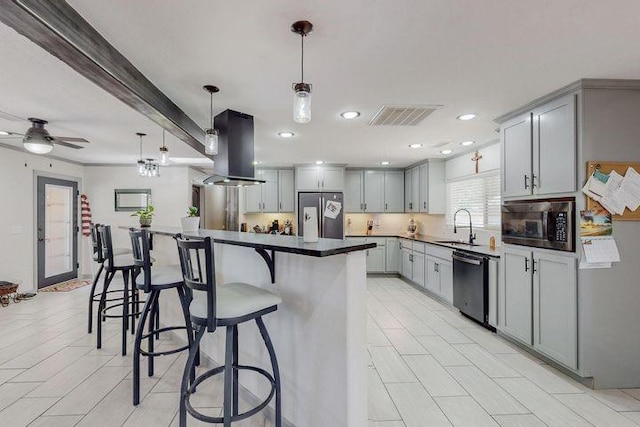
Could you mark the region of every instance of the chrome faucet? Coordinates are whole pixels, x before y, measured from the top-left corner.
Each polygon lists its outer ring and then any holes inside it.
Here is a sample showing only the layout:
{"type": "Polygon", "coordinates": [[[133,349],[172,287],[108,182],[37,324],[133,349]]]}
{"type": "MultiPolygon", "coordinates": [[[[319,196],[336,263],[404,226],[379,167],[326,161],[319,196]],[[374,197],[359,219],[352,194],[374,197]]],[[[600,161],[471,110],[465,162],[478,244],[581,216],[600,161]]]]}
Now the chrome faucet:
{"type": "MultiPolygon", "coordinates": [[[[468,227],[470,231],[469,236],[469,245],[473,245],[474,240],[476,239],[476,235],[473,232],[471,215],[469,211],[466,209],[458,209],[454,214],[453,220],[454,232],[455,233],[457,233],[456,218],[457,214],[461,211],[465,211],[468,214],[469,218],[469,225],[468,227]]],[[[462,228],[467,228],[466,226],[464,227],[459,227],[462,228]]]]}

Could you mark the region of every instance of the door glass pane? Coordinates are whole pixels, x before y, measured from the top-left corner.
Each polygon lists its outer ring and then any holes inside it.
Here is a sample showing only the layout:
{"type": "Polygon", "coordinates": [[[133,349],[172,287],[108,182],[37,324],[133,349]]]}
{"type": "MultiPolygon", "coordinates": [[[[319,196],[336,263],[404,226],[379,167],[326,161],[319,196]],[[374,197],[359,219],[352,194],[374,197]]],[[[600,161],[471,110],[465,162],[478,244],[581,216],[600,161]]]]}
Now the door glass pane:
{"type": "Polygon", "coordinates": [[[50,277],[69,272],[72,270],[72,259],[73,249],[71,237],[73,234],[71,229],[73,216],[73,189],[69,187],[47,184],[45,184],[45,277],[50,277]]]}

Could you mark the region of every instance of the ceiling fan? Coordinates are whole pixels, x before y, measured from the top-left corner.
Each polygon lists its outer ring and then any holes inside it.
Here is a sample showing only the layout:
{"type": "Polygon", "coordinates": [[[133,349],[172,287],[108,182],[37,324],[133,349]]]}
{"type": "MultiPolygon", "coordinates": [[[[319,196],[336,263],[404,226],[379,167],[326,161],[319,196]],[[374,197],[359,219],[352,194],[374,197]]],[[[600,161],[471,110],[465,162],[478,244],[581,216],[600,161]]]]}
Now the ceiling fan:
{"type": "Polygon", "coordinates": [[[15,135],[23,137],[23,145],[26,150],[36,154],[46,154],[53,150],[53,144],[57,144],[66,147],[76,149],[81,149],[85,146],[73,144],[72,142],[79,143],[90,143],[84,138],[69,137],[51,136],[44,126],[49,122],[36,118],[28,118],[27,120],[33,125],[27,130],[25,134],[10,132],[8,136],[3,138],[10,138],[15,135]]]}

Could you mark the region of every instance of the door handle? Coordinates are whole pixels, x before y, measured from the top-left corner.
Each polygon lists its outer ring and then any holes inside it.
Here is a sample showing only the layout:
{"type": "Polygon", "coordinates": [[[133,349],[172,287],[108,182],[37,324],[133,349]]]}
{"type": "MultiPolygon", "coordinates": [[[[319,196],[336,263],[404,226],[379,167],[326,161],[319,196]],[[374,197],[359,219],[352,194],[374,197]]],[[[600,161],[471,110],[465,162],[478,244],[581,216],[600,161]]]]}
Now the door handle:
{"type": "Polygon", "coordinates": [[[389,210],[388,209],[388,205],[389,204],[385,203],[385,211],[389,210]]]}
{"type": "Polygon", "coordinates": [[[319,179],[317,182],[317,188],[321,188],[320,181],[319,179]]]}
{"type": "Polygon", "coordinates": [[[365,212],[367,209],[367,205],[365,202],[364,207],[365,212]]]}
{"type": "Polygon", "coordinates": [[[322,188],[326,187],[325,186],[325,183],[323,178],[322,183],[322,188]]]}
{"type": "Polygon", "coordinates": [[[409,210],[412,210],[412,202],[410,202],[409,205],[409,210]]]}
{"type": "Polygon", "coordinates": [[[279,202],[279,209],[282,210],[282,204],[283,203],[279,202]]]}
{"type": "Polygon", "coordinates": [[[532,273],[534,274],[538,272],[536,271],[538,271],[536,267],[537,267],[538,262],[535,261],[535,258],[532,262],[532,273]]]}
{"type": "Polygon", "coordinates": [[[438,263],[434,263],[434,270],[435,272],[439,272],[439,265],[438,263]]]}
{"type": "Polygon", "coordinates": [[[529,188],[528,179],[529,179],[528,175],[525,174],[524,177],[524,188],[527,189],[529,188]]]}
{"type": "Polygon", "coordinates": [[[525,258],[525,272],[528,272],[529,271],[529,267],[528,263],[529,259],[527,258],[525,258]]]}
{"type": "MultiPolygon", "coordinates": [[[[534,174],[532,174],[532,188],[536,188],[537,187],[536,183],[536,179],[539,178],[534,174]]],[[[538,180],[539,182],[539,179],[538,180]]]]}
{"type": "Polygon", "coordinates": [[[427,204],[425,200],[423,203],[423,208],[426,209],[427,208],[427,204]]]}

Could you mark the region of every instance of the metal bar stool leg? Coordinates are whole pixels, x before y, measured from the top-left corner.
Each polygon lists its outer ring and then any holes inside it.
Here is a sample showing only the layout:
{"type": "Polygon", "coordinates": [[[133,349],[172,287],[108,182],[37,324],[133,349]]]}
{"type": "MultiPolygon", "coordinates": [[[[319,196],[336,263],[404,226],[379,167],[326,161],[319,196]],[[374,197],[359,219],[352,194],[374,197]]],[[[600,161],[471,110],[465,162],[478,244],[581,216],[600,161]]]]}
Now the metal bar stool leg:
{"type": "Polygon", "coordinates": [[[155,317],[155,311],[157,307],[160,291],[154,291],[152,290],[148,298],[151,300],[151,304],[148,309],[145,302],[145,309],[144,318],[146,318],[147,314],[146,310],[150,310],[150,313],[148,325],[148,351],[149,355],[147,356],[148,360],[148,376],[151,377],[154,375],[154,358],[153,353],[155,349],[155,343],[154,341],[156,334],[151,333],[159,327],[155,317]]]}
{"type": "Polygon", "coordinates": [[[153,303],[153,297],[149,296],[145,303],[140,321],[137,328],[134,344],[133,365],[133,405],[138,405],[140,401],[140,353],[142,337],[144,334],[144,325],[151,306],[153,303]]]}
{"type": "Polygon", "coordinates": [[[231,427],[232,407],[232,397],[233,365],[232,367],[233,359],[233,327],[227,325],[226,329],[225,354],[224,383],[224,398],[223,413],[224,427],[231,427]]]}
{"type": "MultiPolygon", "coordinates": [[[[194,333],[190,319],[189,308],[189,303],[190,303],[183,287],[177,287],[176,289],[178,294],[185,322],[189,349],[193,348],[194,333]]],[[[192,384],[195,379],[195,368],[199,363],[199,347],[194,360],[195,365],[192,370],[190,376],[190,381],[192,384]]]]}
{"type": "Polygon", "coordinates": [[[186,401],[190,372],[195,369],[195,358],[199,348],[200,342],[206,330],[206,326],[197,326],[196,335],[192,345],[189,351],[189,355],[183,374],[181,385],[181,389],[179,413],[179,427],[186,427],[187,425],[186,419],[187,415],[186,408],[186,401]]]}
{"type": "Polygon", "coordinates": [[[94,278],[90,293],[89,299],[88,316],[88,333],[92,333],[93,313],[93,309],[95,294],[95,290],[101,274],[104,268],[104,264],[100,264],[98,271],[95,278],[94,278]]]}
{"type": "Polygon", "coordinates": [[[97,348],[100,349],[102,345],[102,333],[103,313],[106,303],[106,298],[108,289],[111,282],[115,273],[109,273],[108,271],[105,275],[103,285],[103,291],[99,302],[97,318],[97,328],[98,326],[97,335],[97,348]]]}
{"type": "Polygon", "coordinates": [[[239,414],[239,404],[238,381],[239,374],[238,369],[239,359],[238,352],[238,329],[237,325],[233,325],[233,360],[232,364],[233,380],[233,415],[235,416],[239,414]]]}
{"type": "Polygon", "coordinates": [[[124,298],[123,302],[122,333],[122,350],[121,352],[122,356],[125,356],[127,351],[127,334],[126,334],[128,327],[129,303],[129,273],[127,270],[123,270],[122,272],[124,284],[123,296],[124,298]]]}
{"type": "Polygon", "coordinates": [[[257,324],[270,356],[273,372],[276,390],[275,417],[275,427],[282,427],[281,400],[281,385],[279,369],[277,360],[274,348],[267,330],[261,317],[255,318],[256,324],[257,324]]]}

